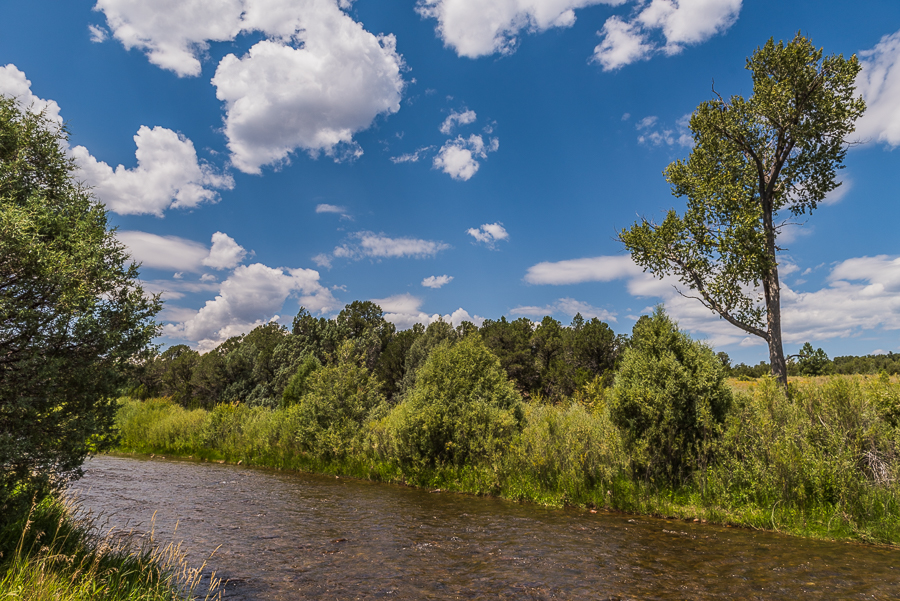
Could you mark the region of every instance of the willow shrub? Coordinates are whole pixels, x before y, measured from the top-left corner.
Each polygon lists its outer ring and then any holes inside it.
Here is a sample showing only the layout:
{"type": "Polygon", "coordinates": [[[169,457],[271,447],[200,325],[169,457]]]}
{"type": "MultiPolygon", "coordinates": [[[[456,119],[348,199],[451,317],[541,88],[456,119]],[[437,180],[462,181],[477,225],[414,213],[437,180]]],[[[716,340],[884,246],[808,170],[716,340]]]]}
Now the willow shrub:
{"type": "Polygon", "coordinates": [[[715,464],[707,473],[710,494],[722,504],[737,510],[753,507],[771,509],[771,515],[789,513],[826,519],[834,526],[843,525],[859,536],[895,541],[900,529],[900,434],[885,414],[885,406],[898,397],[900,386],[886,381],[836,378],[819,385],[792,386],[789,398],[772,379],[763,379],[752,395],[741,395],[730,415],[719,447],[715,464]]]}
{"type": "Polygon", "coordinates": [[[392,411],[373,427],[375,444],[381,454],[398,460],[402,465],[423,467],[456,466],[484,463],[496,457],[506,449],[514,434],[520,429],[523,415],[521,398],[497,359],[487,348],[479,336],[471,335],[452,345],[445,342],[435,348],[417,371],[415,385],[392,411]]]}
{"type": "Polygon", "coordinates": [[[188,454],[205,444],[208,413],[202,409],[188,410],[175,403],[168,398],[146,400],[141,402],[126,400],[120,402],[116,418],[116,423],[120,439],[120,446],[133,450],[180,454],[188,454]]]}
{"type": "Polygon", "coordinates": [[[578,403],[557,406],[528,404],[525,410],[525,425],[510,447],[507,464],[507,487],[514,497],[535,497],[557,504],[569,502],[581,503],[612,487],[613,482],[627,472],[628,459],[624,452],[622,436],[604,409],[593,414],[578,403]],[[523,487],[529,490],[514,490],[523,487]]]}
{"type": "Polygon", "coordinates": [[[665,481],[676,485],[686,481],[695,469],[703,470],[708,462],[710,446],[716,439],[732,402],[732,394],[722,363],[707,345],[693,340],[668,318],[660,306],[648,317],[643,317],[635,324],[631,345],[624,353],[609,402],[610,416],[623,433],[636,475],[665,481]]]}

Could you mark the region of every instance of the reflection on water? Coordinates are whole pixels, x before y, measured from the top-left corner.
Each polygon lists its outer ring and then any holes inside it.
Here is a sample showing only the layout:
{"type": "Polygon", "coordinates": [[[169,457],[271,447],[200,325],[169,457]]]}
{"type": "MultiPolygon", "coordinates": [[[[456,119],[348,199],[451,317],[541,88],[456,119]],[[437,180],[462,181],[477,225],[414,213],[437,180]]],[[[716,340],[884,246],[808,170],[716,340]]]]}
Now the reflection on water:
{"type": "Polygon", "coordinates": [[[184,461],[99,457],[86,463],[86,477],[73,487],[87,508],[108,516],[110,525],[148,528],[155,511],[155,529],[158,540],[182,540],[192,562],[199,564],[218,547],[209,563],[221,577],[231,579],[225,599],[803,599],[900,599],[900,552],[888,549],[804,540],[780,535],[690,523],[572,510],[554,510],[493,499],[434,493],[402,487],[326,477],[184,461]]]}

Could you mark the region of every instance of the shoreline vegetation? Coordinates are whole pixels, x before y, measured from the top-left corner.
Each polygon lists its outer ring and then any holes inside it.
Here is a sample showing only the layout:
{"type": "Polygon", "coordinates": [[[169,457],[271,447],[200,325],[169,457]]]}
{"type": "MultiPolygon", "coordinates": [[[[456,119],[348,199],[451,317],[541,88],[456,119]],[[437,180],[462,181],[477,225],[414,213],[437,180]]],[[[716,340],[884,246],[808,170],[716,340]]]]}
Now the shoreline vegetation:
{"type": "Polygon", "coordinates": [[[0,597],[41,601],[132,601],[180,601],[186,599],[220,599],[220,582],[213,574],[204,574],[203,565],[198,569],[188,566],[179,545],[170,543],[162,546],[155,541],[152,534],[103,528],[98,518],[81,510],[76,502],[51,495],[32,505],[26,516],[0,530],[0,597]]]}
{"type": "Polygon", "coordinates": [[[822,539],[900,545],[900,384],[886,373],[875,376],[829,376],[791,382],[787,392],[768,376],[753,382],[726,379],[721,364],[709,348],[688,338],[660,310],[639,324],[617,368],[613,386],[582,389],[568,399],[522,398],[477,334],[435,346],[418,370],[415,383],[398,402],[387,402],[370,372],[349,354],[333,364],[310,371],[297,401],[276,406],[224,403],[207,408],[183,406],[170,398],[120,399],[117,420],[121,452],[173,456],[349,477],[558,506],[578,506],[752,528],[822,539]]]}

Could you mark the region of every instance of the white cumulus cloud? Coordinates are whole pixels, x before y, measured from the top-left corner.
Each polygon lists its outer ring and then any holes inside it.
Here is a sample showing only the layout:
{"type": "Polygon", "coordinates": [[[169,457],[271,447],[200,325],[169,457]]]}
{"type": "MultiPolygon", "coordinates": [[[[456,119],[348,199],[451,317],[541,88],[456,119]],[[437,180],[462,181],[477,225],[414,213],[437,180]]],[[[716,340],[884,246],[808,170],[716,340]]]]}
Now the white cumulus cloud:
{"type": "Polygon", "coordinates": [[[108,33],[106,29],[100,26],[89,24],[88,28],[90,35],[90,40],[95,43],[101,43],[105,41],[108,37],[108,33]]]}
{"type": "Polygon", "coordinates": [[[477,228],[471,228],[466,231],[467,234],[473,237],[476,241],[484,244],[493,250],[497,242],[509,239],[509,234],[500,222],[491,224],[484,224],[477,228]]]}
{"type": "Polygon", "coordinates": [[[639,133],[638,143],[654,146],[666,145],[670,146],[677,145],[688,148],[693,148],[694,140],[689,128],[691,114],[687,114],[678,119],[674,127],[664,127],[658,125],[658,117],[650,116],[641,120],[636,124],[636,128],[639,133]]]}
{"type": "MultiPolygon", "coordinates": [[[[208,248],[204,244],[175,236],[162,236],[146,232],[129,230],[116,231],[116,236],[128,249],[132,259],[146,267],[161,269],[169,269],[179,272],[201,272],[205,266],[220,270],[233,268],[239,264],[247,254],[246,250],[225,233],[217,232],[212,235],[212,247],[208,248]]],[[[214,276],[207,274],[203,281],[215,280],[214,276]]]]}
{"type": "Polygon", "coordinates": [[[353,134],[368,128],[378,115],[399,111],[403,82],[400,74],[401,58],[396,54],[393,36],[377,38],[341,13],[341,21],[322,32],[317,28],[307,32],[304,47],[296,48],[271,41],[258,42],[242,59],[230,54],[222,60],[212,81],[217,89],[217,97],[226,103],[225,131],[234,166],[247,173],[259,173],[262,165],[284,163],[292,151],[299,148],[315,156],[322,152],[338,160],[354,158],[363,152],[353,140],[353,134]]]}
{"type": "Polygon", "coordinates": [[[174,72],[180,77],[200,75],[201,70],[200,58],[206,52],[210,41],[226,41],[234,39],[242,28],[241,17],[245,7],[241,0],[156,0],[149,2],[142,0],[98,0],[94,8],[106,16],[107,24],[115,38],[127,49],[135,48],[144,52],[152,64],[174,72]]]}
{"type": "Polygon", "coordinates": [[[460,56],[475,58],[492,54],[509,54],[514,52],[522,33],[539,33],[549,29],[571,27],[576,21],[575,10],[602,4],[614,6],[630,4],[634,7],[628,17],[610,16],[599,33],[601,41],[594,50],[593,59],[606,70],[613,70],[660,52],[670,55],[679,52],[685,46],[700,43],[730,27],[737,18],[742,4],[742,0],[418,0],[417,11],[422,17],[436,19],[436,31],[440,38],[460,56]]]}
{"type": "Polygon", "coordinates": [[[434,149],[434,146],[427,146],[418,149],[411,153],[407,153],[392,157],[389,158],[394,164],[407,163],[415,163],[419,161],[424,154],[434,149]]]}
{"type": "Polygon", "coordinates": [[[533,284],[567,285],[588,282],[606,282],[639,275],[643,273],[642,269],[634,263],[628,255],[621,256],[603,256],[559,261],[555,262],[541,262],[529,268],[524,278],[526,282],[533,284]]]}
{"type": "Polygon", "coordinates": [[[638,3],[636,15],[627,20],[614,15],[607,20],[602,30],[598,32],[602,39],[594,50],[593,59],[607,71],[614,70],[637,61],[646,59],[659,52],[669,55],[677,54],[686,46],[701,43],[731,27],[738,17],[743,0],[652,0],[648,3],[638,3]],[[664,42],[656,41],[659,34],[664,38],[664,42]]]}
{"type": "Polygon", "coordinates": [[[326,204],[317,204],[315,211],[317,214],[326,213],[342,214],[346,213],[346,208],[341,206],[326,204]]]}
{"type": "Polygon", "coordinates": [[[177,271],[200,272],[210,250],[204,245],[198,242],[174,236],[159,236],[148,232],[120,230],[116,232],[116,236],[128,249],[133,260],[140,263],[145,267],[177,271]]]}
{"type": "Polygon", "coordinates": [[[315,156],[323,152],[337,160],[352,159],[363,152],[353,140],[353,134],[368,128],[377,116],[398,112],[404,84],[401,74],[403,64],[392,35],[375,36],[340,10],[332,0],[307,0],[293,10],[294,45],[277,40],[264,40],[256,44],[241,58],[231,54],[222,59],[212,80],[217,89],[217,97],[226,104],[225,131],[234,166],[247,173],[259,173],[261,166],[284,164],[293,150],[301,149],[315,156]]]}
{"type": "Polygon", "coordinates": [[[603,321],[612,322],[616,322],[616,313],[595,307],[587,303],[570,298],[562,298],[551,304],[544,306],[520,306],[510,310],[511,314],[537,318],[541,318],[545,316],[560,315],[564,315],[572,317],[580,313],[584,318],[589,319],[595,317],[603,321]]]}
{"type": "Polygon", "coordinates": [[[867,110],[857,123],[857,131],[852,137],[868,141],[883,142],[894,148],[900,144],[900,31],[890,35],[884,36],[874,48],[859,53],[861,59],[862,69],[856,80],[857,88],[867,103],[867,110]]]}
{"type": "Polygon", "coordinates": [[[403,62],[392,35],[375,36],[343,11],[351,4],[346,0],[162,0],[150,3],[137,0],[99,0],[96,9],[104,13],[114,37],[126,47],[144,51],[151,62],[180,76],[198,76],[210,41],[233,41],[240,33],[261,32],[266,38],[252,46],[244,56],[227,55],[220,61],[212,81],[219,99],[226,105],[224,130],[234,166],[247,173],[259,173],[262,166],[285,164],[293,151],[300,149],[314,156],[324,153],[338,160],[352,159],[363,153],[352,135],[368,128],[376,117],[397,112],[405,84],[402,78],[403,62]]]}
{"type": "MultiPolygon", "coordinates": [[[[812,340],[858,336],[868,331],[900,330],[900,257],[881,255],[873,257],[850,258],[836,264],[827,277],[828,285],[820,290],[798,293],[782,280],[782,324],[785,343],[797,343],[812,340]]],[[[627,257],[602,257],[538,264],[529,269],[525,280],[537,284],[572,284],[581,282],[625,280],[627,290],[632,296],[664,302],[667,311],[685,330],[705,336],[712,346],[738,344],[743,346],[765,344],[760,340],[729,324],[694,299],[679,294],[675,285],[689,296],[691,292],[672,278],[658,279],[642,271],[627,257]]],[[[799,271],[799,267],[785,260],[782,266],[784,273],[799,271]]],[[[519,310],[548,308],[525,307],[519,310]]],[[[649,313],[652,305],[643,310],[649,313]]]]}
{"type": "Polygon", "coordinates": [[[204,202],[214,202],[219,198],[216,189],[231,189],[234,184],[230,175],[218,173],[207,164],[199,162],[192,141],[167,128],[141,126],[134,138],[136,145],[137,166],[129,169],[120,164],[114,171],[107,163],[95,159],[84,146],[76,146],[71,152],[80,169],[80,175],[93,189],[95,196],[111,210],[120,214],[151,214],[161,216],[167,208],[192,208],[204,202]]]}
{"type": "Polygon", "coordinates": [[[497,151],[499,147],[499,140],[492,137],[486,145],[482,136],[473,134],[467,139],[459,136],[455,139],[447,141],[441,148],[433,160],[433,167],[439,169],[448,174],[454,179],[465,181],[469,180],[478,170],[480,165],[477,159],[486,159],[488,153],[497,151]]]}
{"type": "Polygon", "coordinates": [[[606,21],[602,29],[598,34],[603,40],[595,47],[593,59],[602,65],[604,70],[611,71],[640,60],[648,58],[654,52],[654,46],[646,40],[637,24],[624,21],[617,16],[613,16],[606,21]]]}
{"type": "Polygon", "coordinates": [[[351,233],[346,243],[336,247],[331,255],[321,254],[313,258],[317,265],[329,268],[334,257],[351,260],[359,260],[365,258],[375,259],[394,258],[425,258],[433,256],[439,252],[451,248],[448,244],[438,241],[420,239],[405,237],[392,238],[385,235],[367,231],[351,233]]]}
{"type": "Polygon", "coordinates": [[[454,279],[453,276],[442,275],[440,276],[430,276],[422,280],[421,284],[422,286],[434,289],[438,289],[442,287],[447,284],[454,279]]]}
{"type": "MultiPolygon", "coordinates": [[[[114,171],[107,163],[95,159],[84,146],[67,149],[79,168],[78,177],[92,188],[92,193],[112,211],[121,214],[153,214],[160,217],[167,208],[191,208],[203,202],[215,202],[218,198],[217,189],[231,189],[235,183],[229,175],[216,172],[212,167],[199,161],[192,142],[182,135],[165,128],[141,126],[135,136],[137,166],[129,169],[120,164],[114,171]]],[[[19,69],[11,64],[0,68],[0,93],[16,98],[23,106],[35,112],[43,111],[47,118],[62,125],[63,121],[59,106],[55,101],[42,99],[31,93],[31,83],[19,69]]]]}
{"type": "Polygon", "coordinates": [[[450,115],[446,118],[440,127],[441,134],[449,135],[456,126],[470,124],[476,120],[476,113],[470,109],[463,112],[451,111],[450,115]]]}
{"type": "Polygon", "coordinates": [[[58,104],[53,100],[42,99],[33,94],[31,90],[31,81],[27,79],[24,73],[13,64],[8,64],[0,68],[0,94],[15,98],[21,106],[37,114],[43,112],[47,119],[61,126],[63,122],[58,104]]]}
{"type": "Polygon", "coordinates": [[[315,313],[322,313],[335,309],[338,304],[329,290],[319,283],[319,273],[311,269],[296,269],[272,268],[259,263],[237,267],[219,287],[218,295],[193,314],[182,313],[183,318],[180,322],[165,324],[162,335],[193,342],[202,350],[209,350],[231,336],[242,334],[275,318],[289,297],[296,297],[301,305],[315,313]]]}
{"type": "Polygon", "coordinates": [[[219,270],[235,268],[245,257],[248,253],[242,246],[238,245],[234,239],[222,232],[215,232],[211,237],[212,246],[207,257],[203,261],[203,265],[219,270]]]}
{"type": "Polygon", "coordinates": [[[458,55],[473,58],[497,53],[508,54],[514,51],[521,32],[540,32],[557,27],[571,27],[576,20],[574,10],[598,4],[618,5],[626,0],[418,0],[417,11],[422,17],[437,19],[437,33],[446,45],[454,49],[458,55]]]}
{"type": "Polygon", "coordinates": [[[464,321],[469,321],[480,327],[485,318],[472,314],[460,307],[451,313],[443,315],[437,313],[429,314],[421,311],[422,299],[407,293],[380,299],[371,300],[382,308],[386,320],[392,323],[401,330],[410,328],[418,323],[427,325],[440,319],[457,327],[464,321]]]}

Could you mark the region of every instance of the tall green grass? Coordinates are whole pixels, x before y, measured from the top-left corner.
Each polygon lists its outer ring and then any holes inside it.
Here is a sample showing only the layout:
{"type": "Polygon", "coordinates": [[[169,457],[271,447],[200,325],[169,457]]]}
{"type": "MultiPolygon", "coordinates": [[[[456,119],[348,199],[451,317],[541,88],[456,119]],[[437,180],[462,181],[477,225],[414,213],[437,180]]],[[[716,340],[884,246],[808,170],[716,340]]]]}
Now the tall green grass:
{"type": "Polygon", "coordinates": [[[89,515],[76,516],[72,505],[50,496],[32,507],[30,512],[19,520],[11,520],[1,534],[3,551],[0,560],[0,599],[39,601],[170,601],[201,598],[208,599],[219,598],[218,582],[213,578],[202,585],[200,570],[188,568],[178,545],[157,546],[150,535],[139,537],[120,531],[99,532],[89,515]]]}
{"type": "Polygon", "coordinates": [[[503,448],[494,447],[462,465],[414,463],[399,457],[384,409],[375,410],[342,454],[316,454],[303,442],[304,420],[297,408],[277,409],[224,404],[213,409],[188,411],[166,400],[121,400],[118,419],[122,451],[166,454],[343,475],[434,488],[500,496],[551,505],[575,505],[732,524],[817,537],[900,544],[900,385],[885,378],[833,378],[822,383],[793,386],[787,395],[772,380],[762,380],[752,393],[737,393],[721,430],[709,449],[705,467],[695,466],[690,476],[677,483],[655,480],[632,462],[623,433],[612,421],[605,403],[550,405],[526,403],[521,427],[503,448]]]}

